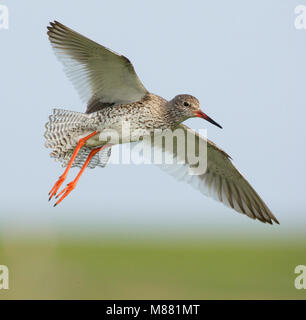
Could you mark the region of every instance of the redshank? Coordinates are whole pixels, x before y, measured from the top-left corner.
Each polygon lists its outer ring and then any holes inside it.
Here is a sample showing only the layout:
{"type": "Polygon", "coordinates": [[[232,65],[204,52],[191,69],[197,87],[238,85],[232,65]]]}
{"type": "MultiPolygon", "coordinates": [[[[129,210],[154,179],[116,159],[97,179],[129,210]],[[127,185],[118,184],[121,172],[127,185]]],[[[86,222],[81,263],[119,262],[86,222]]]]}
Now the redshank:
{"type": "Polygon", "coordinates": [[[66,169],[55,184],[49,193],[51,200],[54,196],[58,199],[54,206],[58,204],[73,190],[86,167],[105,166],[110,156],[111,144],[101,140],[99,133],[107,128],[120,130],[123,120],[128,121],[133,129],[141,129],[151,132],[156,129],[182,129],[186,134],[190,132],[194,134],[198,143],[207,145],[207,170],[200,175],[188,176],[188,170],[192,166],[187,161],[180,166],[180,170],[172,170],[172,174],[179,174],[179,178],[189,182],[204,194],[211,196],[238,212],[243,213],[251,218],[272,224],[272,221],[279,223],[275,217],[260,197],[233,164],[229,155],[219,148],[212,142],[181,123],[189,118],[200,117],[221,128],[221,126],[201,111],[199,102],[194,96],[183,94],[175,97],[169,101],[147,91],[136,74],[133,66],[127,58],[112,51],[85,37],[60,23],[56,21],[50,23],[47,34],[56,55],[63,64],[65,72],[77,90],[83,102],[87,104],[86,113],[80,113],[55,108],[46,125],[46,147],[53,149],[50,155],[60,161],[66,169]],[[80,173],[61,192],[57,194],[71,167],[81,167],[80,173]]]}

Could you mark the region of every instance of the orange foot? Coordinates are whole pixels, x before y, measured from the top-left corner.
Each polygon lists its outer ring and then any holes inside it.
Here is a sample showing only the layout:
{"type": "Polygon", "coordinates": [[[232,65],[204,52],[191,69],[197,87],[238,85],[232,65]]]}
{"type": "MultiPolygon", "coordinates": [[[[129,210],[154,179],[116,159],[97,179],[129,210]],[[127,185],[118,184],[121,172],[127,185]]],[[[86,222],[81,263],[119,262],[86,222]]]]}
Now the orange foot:
{"type": "Polygon", "coordinates": [[[64,174],[60,176],[58,180],[55,184],[51,190],[48,195],[50,195],[49,200],[50,201],[54,195],[55,195],[62,184],[65,180],[67,175],[64,174]]]}
{"type": "Polygon", "coordinates": [[[66,186],[58,195],[57,194],[55,198],[57,199],[58,197],[62,195],[62,196],[54,205],[54,207],[60,203],[64,198],[68,196],[70,192],[74,189],[77,183],[77,180],[79,179],[76,179],[67,184],[67,188],[66,186]]]}
{"type": "Polygon", "coordinates": [[[68,164],[64,172],[60,177],[53,187],[49,193],[50,197],[49,196],[49,201],[51,200],[54,195],[55,195],[62,184],[66,178],[71,167],[81,148],[85,145],[86,141],[98,133],[96,130],[89,135],[79,140],[79,141],[76,147],[68,164]]]}
{"type": "Polygon", "coordinates": [[[88,165],[90,161],[95,155],[97,153],[102,149],[110,146],[110,144],[108,144],[101,147],[96,148],[91,151],[88,157],[84,163],[81,169],[75,179],[71,182],[67,184],[67,187],[62,190],[56,197],[57,199],[60,195],[62,197],[53,205],[55,206],[59,204],[75,187],[80,177],[88,165]]]}

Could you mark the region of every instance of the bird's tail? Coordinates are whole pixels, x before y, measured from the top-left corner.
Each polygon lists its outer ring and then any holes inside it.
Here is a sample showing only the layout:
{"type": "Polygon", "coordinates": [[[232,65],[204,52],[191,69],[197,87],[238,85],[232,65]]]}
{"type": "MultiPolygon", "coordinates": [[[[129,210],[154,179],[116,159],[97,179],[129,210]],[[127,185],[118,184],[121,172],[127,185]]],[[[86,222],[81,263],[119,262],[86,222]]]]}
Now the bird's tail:
{"type": "MultiPolygon", "coordinates": [[[[79,140],[79,137],[87,133],[90,134],[93,130],[90,125],[92,120],[88,114],[60,109],[54,109],[53,114],[49,116],[49,120],[45,126],[46,129],[44,134],[45,140],[45,146],[52,149],[50,156],[61,162],[64,167],[67,165],[79,140]]],[[[96,154],[89,163],[88,167],[93,168],[97,166],[105,166],[110,156],[111,148],[101,150],[100,154],[96,154]]],[[[72,166],[73,167],[82,167],[92,148],[83,147],[80,151],[72,166]]]]}

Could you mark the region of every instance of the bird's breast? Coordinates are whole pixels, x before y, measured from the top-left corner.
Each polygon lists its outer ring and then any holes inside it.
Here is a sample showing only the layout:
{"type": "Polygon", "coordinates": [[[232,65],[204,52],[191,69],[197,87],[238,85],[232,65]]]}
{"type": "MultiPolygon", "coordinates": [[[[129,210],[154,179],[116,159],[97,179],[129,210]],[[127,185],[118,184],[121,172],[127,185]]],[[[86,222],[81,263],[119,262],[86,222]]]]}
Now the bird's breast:
{"type": "Polygon", "coordinates": [[[152,108],[141,105],[142,106],[130,106],[105,108],[105,110],[98,111],[96,115],[97,121],[97,129],[100,133],[99,141],[104,141],[106,137],[111,138],[116,142],[113,144],[138,141],[141,137],[152,134],[155,129],[167,129],[169,126],[161,117],[156,114],[152,108]]]}

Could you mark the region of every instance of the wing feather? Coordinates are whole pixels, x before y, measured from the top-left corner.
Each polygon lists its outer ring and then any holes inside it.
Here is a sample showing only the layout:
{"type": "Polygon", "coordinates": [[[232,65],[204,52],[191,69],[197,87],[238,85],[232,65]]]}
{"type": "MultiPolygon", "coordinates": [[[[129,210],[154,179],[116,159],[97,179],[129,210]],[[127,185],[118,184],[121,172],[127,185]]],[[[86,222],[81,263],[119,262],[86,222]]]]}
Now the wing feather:
{"type": "Polygon", "coordinates": [[[56,21],[49,24],[47,33],[52,46],[57,57],[63,64],[65,73],[71,81],[78,92],[83,102],[87,103],[87,114],[102,108],[106,105],[123,104],[127,104],[141,100],[148,92],[142,84],[137,75],[131,62],[125,57],[116,53],[76,32],[60,23],[56,21]]]}
{"type": "MultiPolygon", "coordinates": [[[[160,165],[160,167],[168,172],[173,176],[179,176],[181,181],[184,176],[184,180],[190,183],[203,194],[210,196],[230,207],[236,211],[245,214],[251,218],[272,224],[272,221],[279,223],[276,218],[253,188],[233,164],[229,155],[219,148],[209,140],[199,135],[194,131],[184,125],[178,126],[183,129],[186,135],[187,131],[194,133],[196,138],[196,144],[207,144],[207,168],[204,174],[196,175],[189,175],[188,171],[191,167],[188,162],[188,158],[185,154],[185,163],[180,165],[178,170],[177,163],[175,170],[169,165],[160,165]]],[[[177,147],[172,148],[176,151],[177,147]]],[[[166,150],[168,153],[172,150],[166,150]]],[[[174,150],[174,157],[176,155],[174,150]]]]}

